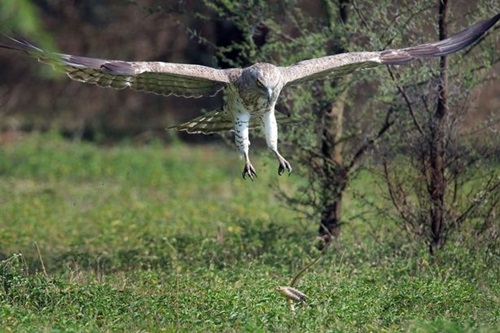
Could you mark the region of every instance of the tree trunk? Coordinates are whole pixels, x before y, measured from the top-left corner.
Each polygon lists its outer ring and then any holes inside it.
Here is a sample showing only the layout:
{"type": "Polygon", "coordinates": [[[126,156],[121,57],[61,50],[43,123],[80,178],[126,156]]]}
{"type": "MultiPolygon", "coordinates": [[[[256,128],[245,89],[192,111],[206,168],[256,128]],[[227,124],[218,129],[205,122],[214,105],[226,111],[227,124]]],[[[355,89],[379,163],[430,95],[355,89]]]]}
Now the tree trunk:
{"type": "MultiPolygon", "coordinates": [[[[431,119],[430,128],[431,132],[430,157],[431,177],[429,187],[429,191],[431,202],[430,219],[431,217],[431,235],[429,251],[434,254],[434,249],[443,245],[444,241],[445,219],[445,210],[444,199],[446,188],[446,181],[444,171],[444,143],[446,127],[445,125],[448,112],[448,78],[447,74],[448,60],[445,56],[440,58],[440,80],[438,86],[438,100],[435,114],[431,119]]],[[[439,9],[439,36],[440,40],[447,38],[448,0],[440,0],[439,9]]]]}
{"type": "MultiPolygon", "coordinates": [[[[340,233],[342,198],[347,182],[347,173],[343,165],[343,145],[340,139],[343,133],[343,121],[348,89],[344,88],[343,90],[332,104],[331,109],[322,117],[323,132],[321,138],[321,153],[323,161],[322,190],[323,200],[320,225],[319,228],[319,237],[323,240],[323,244],[319,247],[325,248],[329,243],[332,237],[336,236],[340,233]]],[[[328,13],[330,22],[335,22],[333,15],[337,16],[344,25],[348,19],[348,11],[350,0],[340,0],[337,6],[337,13],[333,11],[330,3],[325,2],[325,7],[328,13]]],[[[332,53],[342,53],[347,51],[342,46],[336,45],[332,53]]],[[[342,85],[346,80],[336,81],[338,87],[342,85]]]]}
{"type": "Polygon", "coordinates": [[[348,93],[348,89],[344,89],[332,105],[328,113],[324,114],[323,123],[324,126],[322,135],[321,148],[322,156],[324,161],[323,166],[323,190],[324,198],[322,214],[319,230],[319,235],[326,245],[330,241],[332,236],[336,236],[340,233],[341,217],[341,212],[343,192],[347,183],[347,174],[344,169],[343,164],[343,145],[340,140],[343,133],[343,117],[348,93]]]}

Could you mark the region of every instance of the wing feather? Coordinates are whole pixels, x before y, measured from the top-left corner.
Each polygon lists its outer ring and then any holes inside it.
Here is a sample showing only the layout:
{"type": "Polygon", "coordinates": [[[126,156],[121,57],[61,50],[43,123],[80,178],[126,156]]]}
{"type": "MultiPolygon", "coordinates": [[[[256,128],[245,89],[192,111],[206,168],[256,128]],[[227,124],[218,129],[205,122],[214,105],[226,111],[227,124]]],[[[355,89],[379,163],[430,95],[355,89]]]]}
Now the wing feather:
{"type": "Polygon", "coordinates": [[[225,131],[229,131],[233,129],[234,125],[232,117],[227,111],[221,110],[215,110],[193,119],[189,121],[176,126],[170,127],[166,129],[174,129],[180,131],[185,131],[188,133],[196,133],[209,134],[217,132],[225,131]]]}
{"type": "Polygon", "coordinates": [[[130,88],[134,90],[148,92],[167,96],[172,95],[195,98],[205,96],[214,96],[228,84],[230,84],[235,70],[222,70],[200,65],[167,63],[159,62],[133,62],[85,57],[49,52],[42,49],[25,39],[8,37],[15,42],[16,46],[1,46],[25,52],[34,57],[38,58],[40,62],[50,64],[56,69],[63,70],[71,79],[100,86],[118,89],[130,88]]]}
{"type": "Polygon", "coordinates": [[[378,52],[352,52],[318,58],[302,61],[287,67],[280,67],[286,85],[288,85],[314,79],[340,76],[345,75],[360,69],[368,68],[383,65],[397,65],[404,64],[419,58],[438,57],[447,55],[458,51],[474,43],[489,29],[500,19],[500,13],[490,19],[478,23],[446,39],[433,43],[398,49],[387,50],[378,52]]]}

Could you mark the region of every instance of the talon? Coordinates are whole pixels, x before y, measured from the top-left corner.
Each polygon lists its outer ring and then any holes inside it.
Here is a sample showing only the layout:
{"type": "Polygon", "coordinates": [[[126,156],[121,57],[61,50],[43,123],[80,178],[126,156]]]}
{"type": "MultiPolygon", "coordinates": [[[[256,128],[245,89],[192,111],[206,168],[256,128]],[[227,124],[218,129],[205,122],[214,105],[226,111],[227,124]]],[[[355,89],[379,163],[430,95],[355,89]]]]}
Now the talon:
{"type": "Polygon", "coordinates": [[[286,171],[284,170],[288,171],[289,176],[292,172],[292,168],[289,162],[284,159],[283,159],[279,161],[278,175],[280,176],[286,171]]]}
{"type": "Polygon", "coordinates": [[[242,174],[243,179],[246,179],[246,175],[248,175],[251,180],[253,181],[255,176],[256,179],[257,177],[257,175],[255,170],[252,164],[248,163],[247,164],[246,163],[243,171],[242,174]]]}
{"type": "Polygon", "coordinates": [[[285,167],[281,164],[280,163],[278,170],[278,175],[280,176],[284,173],[285,169],[285,167]]]}

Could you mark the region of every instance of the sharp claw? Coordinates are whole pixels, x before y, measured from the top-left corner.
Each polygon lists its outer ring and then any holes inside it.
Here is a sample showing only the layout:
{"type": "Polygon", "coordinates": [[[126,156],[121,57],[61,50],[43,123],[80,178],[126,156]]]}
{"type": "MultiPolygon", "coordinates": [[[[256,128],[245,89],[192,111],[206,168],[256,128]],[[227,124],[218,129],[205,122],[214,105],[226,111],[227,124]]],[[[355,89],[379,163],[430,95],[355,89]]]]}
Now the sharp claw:
{"type": "Polygon", "coordinates": [[[278,170],[278,175],[280,176],[284,173],[285,169],[285,167],[281,164],[280,163],[278,170]]]}
{"type": "Polygon", "coordinates": [[[291,165],[287,161],[283,159],[282,162],[281,160],[279,166],[278,171],[278,175],[280,176],[286,171],[284,170],[288,171],[289,177],[292,172],[292,168],[291,165]]]}
{"type": "Polygon", "coordinates": [[[242,173],[243,180],[244,179],[246,179],[246,175],[248,175],[251,181],[253,181],[255,177],[256,179],[257,177],[257,176],[256,172],[254,168],[251,164],[246,164],[242,173]]]}

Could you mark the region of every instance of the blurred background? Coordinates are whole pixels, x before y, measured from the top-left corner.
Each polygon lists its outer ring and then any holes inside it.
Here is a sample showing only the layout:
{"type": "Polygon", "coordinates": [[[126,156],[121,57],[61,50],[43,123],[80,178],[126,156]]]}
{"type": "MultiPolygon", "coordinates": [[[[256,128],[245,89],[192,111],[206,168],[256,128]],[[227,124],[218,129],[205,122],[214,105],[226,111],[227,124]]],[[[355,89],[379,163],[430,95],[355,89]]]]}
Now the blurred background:
{"type": "MultiPolygon", "coordinates": [[[[222,45],[225,38],[231,38],[231,29],[216,21],[202,20],[195,17],[194,12],[210,14],[207,8],[195,1],[72,1],[7,0],[0,3],[0,21],[4,33],[18,33],[40,45],[58,52],[102,58],[128,60],[154,60],[171,62],[192,63],[216,66],[213,49],[205,43],[201,43],[190,31],[202,31],[203,35],[222,45]]],[[[221,101],[217,98],[186,100],[182,98],[160,96],[125,90],[101,89],[69,80],[66,76],[54,72],[50,66],[44,66],[27,57],[22,57],[17,53],[1,50],[0,55],[0,128],[2,132],[57,130],[74,139],[103,140],[107,141],[127,137],[166,137],[165,128],[199,115],[201,110],[215,108],[221,101]]],[[[190,136],[195,142],[199,136],[190,136]]]]}

